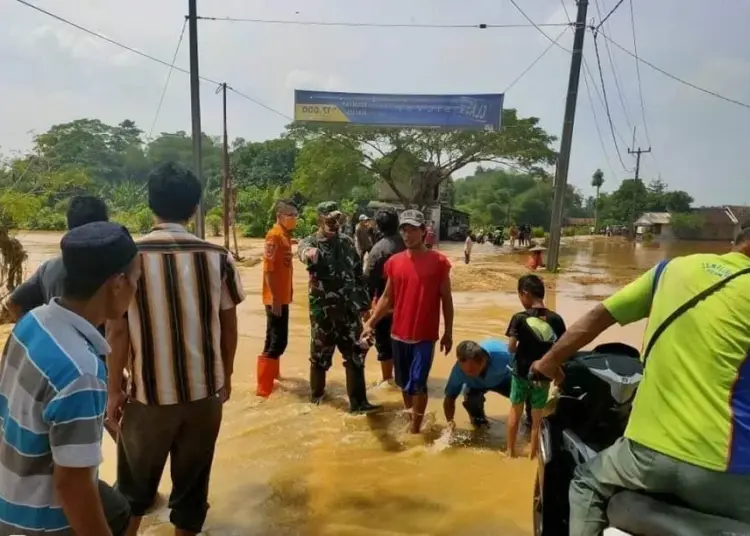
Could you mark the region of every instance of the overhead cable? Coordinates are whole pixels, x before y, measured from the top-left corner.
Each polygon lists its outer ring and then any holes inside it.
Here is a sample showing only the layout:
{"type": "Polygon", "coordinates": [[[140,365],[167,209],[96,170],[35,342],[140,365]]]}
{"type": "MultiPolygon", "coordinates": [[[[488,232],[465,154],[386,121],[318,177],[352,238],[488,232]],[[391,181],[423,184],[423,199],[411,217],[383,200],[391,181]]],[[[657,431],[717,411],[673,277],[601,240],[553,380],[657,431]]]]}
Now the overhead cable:
{"type": "Polygon", "coordinates": [[[509,85],[502,93],[506,93],[522,79],[552,48],[566,33],[569,30],[566,28],[555,38],[554,42],[550,43],[545,49],[524,71],[520,73],[518,77],[512,81],[509,85]]]}
{"type": "MultiPolygon", "coordinates": [[[[73,22],[37,6],[25,0],[15,0],[24,5],[64,23],[97,38],[135,54],[185,74],[190,74],[189,70],[178,66],[161,59],[140,51],[73,22]]],[[[235,89],[228,86],[235,93],[272,112],[283,117],[287,117],[286,115],[254,98],[235,89]]],[[[217,81],[200,75],[199,79],[215,86],[222,85],[217,81]]]]}
{"type": "Polygon", "coordinates": [[[614,143],[618,158],[622,166],[626,171],[628,169],[622,158],[618,144],[612,119],[603,76],[603,72],[596,33],[595,34],[593,39],[599,75],[604,103],[605,110],[611,132],[613,143],[614,143]]]}
{"type": "Polygon", "coordinates": [[[559,48],[569,53],[572,53],[572,51],[564,47],[558,43],[551,37],[545,32],[541,29],[541,25],[534,22],[524,11],[517,3],[516,0],[509,0],[512,4],[527,21],[542,35],[549,41],[559,48]]]}
{"type": "Polygon", "coordinates": [[[164,101],[171,77],[181,46],[187,25],[187,18],[185,18],[182,27],[178,40],[172,62],[168,71],[167,75],[156,112],[149,131],[148,138],[152,139],[153,132],[159,117],[164,101]]]}
{"type": "MultiPolygon", "coordinates": [[[[619,101],[626,121],[628,125],[629,130],[632,131],[634,122],[631,119],[624,92],[620,83],[620,78],[616,64],[608,41],[605,40],[605,47],[615,83],[619,101]]],[[[602,13],[599,0],[595,0],[595,4],[597,12],[600,18],[602,17],[602,13]]]]}
{"type": "Polygon", "coordinates": [[[610,171],[615,178],[616,174],[609,158],[603,136],[599,125],[589,82],[589,75],[584,69],[584,80],[593,119],[603,155],[610,171]]]}
{"type": "Polygon", "coordinates": [[[382,28],[441,29],[495,29],[526,28],[534,26],[555,27],[568,26],[568,23],[549,23],[537,25],[533,24],[498,24],[490,23],[468,24],[441,24],[419,23],[383,23],[348,21],[314,21],[242,18],[225,16],[221,17],[211,16],[198,16],[197,20],[214,21],[237,22],[278,25],[316,26],[331,27],[357,27],[382,28]]]}
{"type": "Polygon", "coordinates": [[[727,97],[714,91],[704,88],[683,79],[667,71],[644,59],[638,55],[619,44],[604,33],[599,30],[598,34],[602,36],[617,48],[635,59],[639,62],[682,84],[704,93],[733,104],[750,109],[750,103],[743,102],[732,98],[727,97]]]}
{"type": "Polygon", "coordinates": [[[602,19],[600,21],[596,28],[597,30],[602,27],[602,26],[610,17],[620,6],[623,2],[625,0],[619,0],[618,2],[610,12],[602,19]]]}

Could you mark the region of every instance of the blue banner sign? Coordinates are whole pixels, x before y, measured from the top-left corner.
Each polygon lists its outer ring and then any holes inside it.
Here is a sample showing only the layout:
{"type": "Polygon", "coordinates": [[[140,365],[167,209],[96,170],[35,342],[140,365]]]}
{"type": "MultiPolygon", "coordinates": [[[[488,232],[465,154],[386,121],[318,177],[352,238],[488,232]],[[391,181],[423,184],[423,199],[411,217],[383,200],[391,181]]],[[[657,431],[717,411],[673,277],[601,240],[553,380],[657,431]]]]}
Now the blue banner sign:
{"type": "Polygon", "coordinates": [[[430,127],[452,129],[477,129],[495,131],[500,129],[504,94],[454,95],[415,95],[350,93],[295,90],[295,121],[314,123],[344,123],[382,127],[423,128],[430,127]]]}

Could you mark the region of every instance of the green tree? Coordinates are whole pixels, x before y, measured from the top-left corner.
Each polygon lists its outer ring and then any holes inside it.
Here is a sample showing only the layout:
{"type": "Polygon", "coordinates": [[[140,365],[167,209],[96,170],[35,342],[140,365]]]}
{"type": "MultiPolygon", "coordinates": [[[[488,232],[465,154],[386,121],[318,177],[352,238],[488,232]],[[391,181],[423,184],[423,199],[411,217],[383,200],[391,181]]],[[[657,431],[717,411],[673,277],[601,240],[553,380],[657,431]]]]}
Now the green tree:
{"type": "Polygon", "coordinates": [[[599,208],[600,190],[604,182],[604,175],[601,169],[597,169],[592,176],[591,184],[595,189],[596,195],[595,193],[594,214],[594,221],[595,219],[594,228],[598,229],[599,208]]]}
{"type": "Polygon", "coordinates": [[[360,152],[328,138],[323,137],[311,139],[305,142],[296,160],[291,189],[300,193],[312,203],[328,200],[354,199],[371,201],[374,197],[374,176],[362,166],[360,152]]]}
{"type": "Polygon", "coordinates": [[[278,186],[287,186],[291,184],[295,163],[299,150],[295,142],[290,139],[274,139],[256,143],[250,143],[243,140],[236,140],[233,146],[231,157],[231,164],[232,176],[234,184],[240,187],[257,186],[269,186],[274,188],[278,186]]]}
{"type": "Polygon", "coordinates": [[[350,125],[323,126],[300,124],[293,124],[288,127],[290,136],[300,141],[308,141],[322,138],[335,141],[358,155],[358,163],[387,185],[404,205],[424,207],[429,204],[441,184],[458,171],[471,164],[485,162],[492,162],[522,167],[543,174],[538,166],[551,165],[557,157],[551,146],[555,139],[538,126],[539,120],[533,117],[519,118],[515,109],[506,109],[503,113],[503,128],[498,132],[476,131],[443,131],[431,129],[397,129],[362,127],[350,125]],[[411,179],[409,189],[403,188],[403,179],[405,175],[411,179]]]}

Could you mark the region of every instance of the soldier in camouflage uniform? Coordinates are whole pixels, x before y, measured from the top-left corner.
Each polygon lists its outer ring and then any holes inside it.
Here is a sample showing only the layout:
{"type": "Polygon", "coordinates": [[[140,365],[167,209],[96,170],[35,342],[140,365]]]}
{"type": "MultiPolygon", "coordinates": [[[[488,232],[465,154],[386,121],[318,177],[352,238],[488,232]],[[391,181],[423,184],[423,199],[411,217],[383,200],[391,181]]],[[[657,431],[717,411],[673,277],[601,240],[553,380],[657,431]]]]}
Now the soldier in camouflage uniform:
{"type": "Polygon", "coordinates": [[[350,410],[356,413],[376,411],[381,407],[373,405],[367,401],[364,366],[368,345],[360,342],[362,327],[361,316],[369,311],[369,297],[363,280],[361,260],[351,238],[339,232],[341,213],[336,202],[325,202],[318,205],[319,230],[300,242],[298,249],[299,258],[307,267],[309,274],[309,307],[311,328],[310,363],[311,401],[318,404],[324,396],[327,369],[331,368],[334,351],[337,346],[342,355],[346,372],[347,393],[350,400],[350,410]]]}

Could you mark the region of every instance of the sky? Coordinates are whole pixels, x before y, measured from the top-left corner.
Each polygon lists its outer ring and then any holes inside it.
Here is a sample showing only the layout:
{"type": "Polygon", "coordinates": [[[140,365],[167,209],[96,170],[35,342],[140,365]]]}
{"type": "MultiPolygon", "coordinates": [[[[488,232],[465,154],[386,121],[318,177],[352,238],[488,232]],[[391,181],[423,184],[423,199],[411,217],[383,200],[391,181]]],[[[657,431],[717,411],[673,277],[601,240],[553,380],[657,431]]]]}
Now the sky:
{"type": "MultiPolygon", "coordinates": [[[[237,95],[229,93],[229,135],[257,142],[280,134],[293,114],[293,89],[402,93],[502,93],[551,43],[536,28],[442,29],[339,27],[217,21],[198,21],[200,75],[228,84],[279,112],[275,113],[237,95]]],[[[585,34],[584,59],[593,78],[589,82],[592,97],[587,96],[585,68],[578,96],[569,181],[589,195],[591,175],[599,167],[605,174],[604,192],[615,190],[623,179],[632,178],[635,159],[626,149],[652,146],[652,153],[642,155],[641,176],[646,181],[661,177],[671,189],[686,189],[699,205],[750,204],[750,176],[745,159],[750,148],[750,110],[689,88],[642,64],[640,69],[645,118],[644,126],[635,60],[600,36],[598,40],[605,87],[623,166],[618,158],[604,109],[592,33],[585,34]]],[[[155,117],[169,68],[90,36],[13,0],[2,0],[0,23],[0,151],[6,155],[31,149],[33,136],[56,124],[90,116],[112,124],[132,118],[148,135],[156,117],[153,134],[191,129],[189,80],[186,74],[174,71],[160,113],[155,117]]],[[[638,52],[642,58],[689,82],[750,104],[750,2],[739,0],[632,0],[638,52]]],[[[435,24],[527,24],[510,0],[283,0],[197,0],[200,16],[307,21],[435,24]]],[[[187,9],[187,0],[28,0],[44,9],[171,63],[187,9]]],[[[570,53],[555,46],[505,94],[505,107],[516,108],[521,116],[538,116],[544,129],[560,137],[570,64],[570,53]]],[[[575,18],[575,0],[515,0],[535,23],[567,23],[564,7],[575,18]]],[[[629,0],[624,1],[601,30],[624,49],[634,50],[629,0]]],[[[221,133],[221,100],[211,83],[201,83],[202,130],[215,136],[221,133]]],[[[591,0],[587,18],[597,22],[616,4],[616,0],[591,0]]],[[[177,66],[189,67],[187,35],[178,53],[177,66]]],[[[567,50],[572,49],[572,31],[567,30],[558,43],[567,50]]],[[[540,28],[555,40],[564,28],[540,28]]]]}

